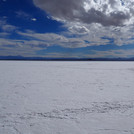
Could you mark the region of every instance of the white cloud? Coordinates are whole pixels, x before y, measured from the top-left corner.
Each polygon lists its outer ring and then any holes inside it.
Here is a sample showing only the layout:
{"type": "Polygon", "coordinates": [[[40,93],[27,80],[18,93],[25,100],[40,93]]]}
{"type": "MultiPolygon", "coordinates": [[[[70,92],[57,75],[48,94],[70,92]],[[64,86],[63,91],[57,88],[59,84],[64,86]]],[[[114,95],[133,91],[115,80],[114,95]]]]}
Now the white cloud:
{"type": "Polygon", "coordinates": [[[46,54],[40,56],[44,57],[51,58],[82,58],[77,55],[78,54],[73,53],[69,52],[71,53],[65,53],[67,52],[61,53],[56,52],[53,52],[49,53],[44,53],[46,54]]]}
{"type": "Polygon", "coordinates": [[[89,57],[90,58],[131,58],[132,57],[134,53],[134,49],[130,50],[131,49],[124,50],[121,49],[117,50],[113,50],[101,51],[93,50],[91,51],[95,54],[83,54],[84,59],[85,58],[89,57]]]}
{"type": "Polygon", "coordinates": [[[37,19],[35,18],[31,18],[32,21],[37,21],[37,19]]]}
{"type": "Polygon", "coordinates": [[[8,47],[17,47],[15,48],[20,47],[22,47],[20,48],[27,46],[30,48],[37,48],[41,49],[44,48],[44,49],[49,46],[49,44],[44,42],[44,41],[30,40],[21,40],[17,39],[19,40],[10,39],[0,38],[0,46],[5,47],[5,48],[8,47]]]}
{"type": "Polygon", "coordinates": [[[69,29],[70,32],[74,34],[80,34],[81,35],[90,33],[89,32],[89,31],[85,26],[77,25],[73,25],[75,26],[70,26],[69,29]]]}
{"type": "MultiPolygon", "coordinates": [[[[50,46],[52,46],[56,44],[61,46],[64,47],[72,48],[85,47],[91,45],[96,45],[95,43],[97,42],[98,44],[102,43],[106,45],[109,41],[110,40],[104,39],[106,40],[101,39],[97,39],[97,41],[87,44],[89,43],[84,42],[84,40],[76,38],[68,38],[60,35],[54,34],[46,34],[36,33],[33,31],[28,30],[25,32],[18,32],[19,35],[24,36],[27,38],[27,39],[27,40],[16,40],[10,39],[0,38],[0,46],[1,50],[0,51],[1,55],[14,55],[31,56],[36,56],[36,51],[40,50],[45,49],[50,46]],[[104,42],[105,40],[105,43],[104,42]]],[[[111,57],[132,57],[133,53],[134,55],[134,50],[125,50],[119,49],[121,50],[112,50],[102,51],[94,50],[90,50],[89,49],[89,54],[84,54],[83,52],[79,53],[73,53],[72,51],[65,53],[67,52],[61,53],[47,53],[44,55],[40,55],[38,56],[49,57],[58,57],[60,58],[65,57],[72,58],[70,57],[79,58],[92,58],[111,57]],[[92,53],[91,55],[90,53],[91,51],[92,53]]],[[[86,38],[85,36],[84,38],[86,38]]]]}
{"type": "Polygon", "coordinates": [[[11,32],[18,29],[17,28],[17,27],[13,25],[8,24],[6,21],[2,20],[0,20],[0,29],[2,29],[2,31],[7,32],[11,32]]]}
{"type": "Polygon", "coordinates": [[[89,54],[86,54],[82,52],[74,53],[70,51],[71,52],[59,52],[61,53],[55,52],[48,52],[50,53],[46,52],[44,55],[40,55],[40,56],[50,58],[131,58],[133,56],[134,50],[134,49],[130,50],[124,50],[120,49],[118,50],[110,50],[104,51],[90,50],[89,49],[89,54]],[[91,51],[92,53],[91,55],[90,53],[91,51]]]}
{"type": "Polygon", "coordinates": [[[1,32],[0,35],[0,37],[5,37],[11,34],[8,33],[6,32],[1,32]]]}
{"type": "Polygon", "coordinates": [[[10,39],[0,38],[0,55],[3,56],[8,56],[6,55],[14,56],[19,56],[17,55],[32,57],[38,56],[36,54],[36,51],[40,50],[45,49],[47,45],[43,42],[34,40],[26,41],[28,40],[16,40],[10,39]]]}
{"type": "Polygon", "coordinates": [[[2,28],[3,31],[10,32],[16,30],[18,28],[16,26],[5,24],[7,25],[3,25],[2,28]]]}
{"type": "Polygon", "coordinates": [[[16,13],[16,17],[24,19],[30,19],[32,16],[25,12],[20,10],[21,11],[17,11],[16,13]]]}
{"type": "MultiPolygon", "coordinates": [[[[0,20],[0,28],[2,31],[0,34],[1,37],[7,36],[12,33],[12,31],[16,32],[19,36],[25,36],[29,41],[25,40],[16,43],[21,45],[26,44],[32,47],[39,46],[43,48],[50,46],[57,45],[64,47],[73,48],[83,47],[96,45],[109,45],[111,42],[119,46],[124,45],[130,44],[134,44],[134,7],[134,2],[131,0],[89,0],[52,0],[54,1],[46,0],[33,0],[35,5],[46,11],[50,14],[52,18],[63,22],[68,31],[59,34],[49,33],[38,33],[33,31],[27,30],[25,32],[15,31],[20,29],[14,26],[7,23],[6,21],[0,20]]],[[[26,18],[32,21],[37,21],[36,18],[22,11],[16,12],[16,16],[22,18],[26,18]]]]}
{"type": "Polygon", "coordinates": [[[30,39],[35,40],[38,42],[41,42],[39,41],[43,42],[49,46],[59,45],[59,46],[71,48],[84,47],[86,46],[85,42],[81,39],[77,38],[69,38],[59,34],[49,33],[44,34],[46,33],[35,33],[37,32],[27,30],[26,32],[20,32],[18,31],[17,33],[22,36],[24,36],[28,38],[32,38],[30,39]]]}
{"type": "MultiPolygon", "coordinates": [[[[114,44],[119,46],[123,45],[132,44],[134,43],[133,36],[134,38],[134,31],[131,29],[134,29],[134,1],[132,0],[105,0],[107,1],[101,0],[56,0],[52,1],[48,0],[33,0],[35,5],[45,11],[49,14],[50,14],[52,18],[57,20],[63,22],[65,27],[68,29],[68,33],[64,33],[65,36],[68,35],[71,37],[75,36],[75,38],[79,38],[81,40],[91,42],[87,45],[104,45],[109,44],[110,41],[107,39],[102,39],[102,37],[112,38],[114,44]]],[[[84,45],[85,46],[88,44],[84,45]]]]}
{"type": "MultiPolygon", "coordinates": [[[[24,36],[28,39],[28,38],[32,40],[36,40],[36,42],[45,42],[45,44],[49,44],[47,46],[59,45],[59,46],[71,48],[75,48],[91,46],[98,45],[106,45],[114,43],[119,46],[123,45],[132,44],[134,43],[134,34],[133,29],[130,33],[129,27],[124,28],[116,27],[111,28],[111,29],[107,27],[108,28],[104,28],[104,27],[100,25],[95,25],[95,27],[94,24],[87,28],[91,30],[89,31],[85,29],[84,30],[82,29],[84,32],[80,34],[78,31],[81,30],[81,27],[71,27],[71,28],[70,32],[63,33],[59,34],[49,33],[39,33],[29,30],[24,31],[26,32],[21,32],[19,31],[17,32],[19,35],[24,36]],[[74,35],[75,37],[72,36],[74,35]],[[105,38],[102,38],[103,37],[105,38]]],[[[134,29],[134,25],[130,28],[134,29]]],[[[82,28],[84,28],[83,26],[82,28]]]]}
{"type": "Polygon", "coordinates": [[[20,10],[21,11],[14,12],[16,13],[16,17],[22,19],[28,20],[31,21],[29,20],[33,21],[37,21],[37,19],[32,15],[20,10]]]}
{"type": "Polygon", "coordinates": [[[119,26],[132,23],[134,8],[134,4],[133,0],[105,0],[107,1],[101,0],[58,0],[52,0],[54,1],[48,0],[33,0],[35,5],[40,8],[51,14],[53,17],[58,19],[61,20],[69,21],[85,23],[85,24],[98,23],[104,26],[119,26]]]}

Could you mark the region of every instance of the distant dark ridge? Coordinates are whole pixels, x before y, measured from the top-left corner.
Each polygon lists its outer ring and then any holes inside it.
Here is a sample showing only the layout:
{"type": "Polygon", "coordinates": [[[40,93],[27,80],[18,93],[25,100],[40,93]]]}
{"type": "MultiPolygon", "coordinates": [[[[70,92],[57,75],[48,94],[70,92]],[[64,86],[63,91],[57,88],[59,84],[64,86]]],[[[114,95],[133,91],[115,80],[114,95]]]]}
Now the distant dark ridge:
{"type": "Polygon", "coordinates": [[[132,58],[50,58],[36,57],[30,57],[16,56],[0,56],[0,60],[26,60],[41,61],[134,61],[134,57],[132,58]]]}

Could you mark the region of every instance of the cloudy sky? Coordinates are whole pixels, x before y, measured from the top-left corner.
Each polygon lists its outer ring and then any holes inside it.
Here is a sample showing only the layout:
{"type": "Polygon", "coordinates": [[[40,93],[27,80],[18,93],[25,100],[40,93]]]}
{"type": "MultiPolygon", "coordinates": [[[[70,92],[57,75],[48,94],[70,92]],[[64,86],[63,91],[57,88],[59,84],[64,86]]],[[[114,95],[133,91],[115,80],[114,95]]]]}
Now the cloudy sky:
{"type": "Polygon", "coordinates": [[[13,56],[36,57],[61,58],[97,58],[106,57],[110,58],[117,57],[134,57],[134,0],[0,0],[0,56],[13,56]]]}

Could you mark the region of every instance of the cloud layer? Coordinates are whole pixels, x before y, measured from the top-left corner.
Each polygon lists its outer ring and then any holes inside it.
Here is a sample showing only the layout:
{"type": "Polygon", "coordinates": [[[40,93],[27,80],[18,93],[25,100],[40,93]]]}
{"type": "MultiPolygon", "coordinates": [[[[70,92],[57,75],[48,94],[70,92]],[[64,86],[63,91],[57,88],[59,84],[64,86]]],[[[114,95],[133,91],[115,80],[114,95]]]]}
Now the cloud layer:
{"type": "MultiPolygon", "coordinates": [[[[69,30],[66,32],[67,36],[72,37],[70,36],[75,37],[76,41],[78,37],[80,39],[78,40],[86,41],[86,44],[84,41],[84,46],[97,45],[105,45],[109,44],[111,40],[113,44],[121,46],[122,45],[133,44],[134,42],[134,30],[133,32],[134,26],[134,1],[132,0],[80,0],[33,0],[34,4],[41,9],[47,12],[55,20],[63,22],[65,27],[69,30]]],[[[79,42],[75,47],[80,46],[79,42]]]]}
{"type": "Polygon", "coordinates": [[[35,5],[40,8],[44,10],[55,18],[55,19],[63,21],[67,21],[80,22],[85,24],[98,23],[104,26],[120,26],[129,24],[133,23],[134,8],[134,4],[133,0],[105,0],[107,1],[101,0],[33,0],[35,5]]]}
{"type": "MultiPolygon", "coordinates": [[[[1,55],[3,52],[3,55],[8,53],[11,55],[28,55],[35,56],[37,51],[48,49],[46,48],[54,46],[59,46],[65,49],[72,48],[69,50],[76,48],[81,48],[89,46],[109,45],[114,44],[119,46],[131,44],[134,44],[134,4],[133,0],[105,0],[107,1],[101,0],[33,0],[34,4],[41,9],[47,12],[51,17],[47,18],[54,20],[60,21],[65,25],[61,25],[68,29],[67,30],[59,33],[40,33],[40,31],[36,32],[31,30],[25,29],[23,30],[15,26],[8,23],[4,20],[0,19],[0,28],[1,32],[0,35],[0,39],[1,55]],[[13,32],[19,38],[15,39],[10,38],[10,36],[13,32]]],[[[120,50],[114,51],[116,50],[104,51],[91,51],[93,52],[88,54],[81,53],[79,54],[72,53],[71,56],[75,57],[81,57],[85,55],[85,57],[98,57],[117,56],[126,57],[133,54],[134,51],[126,50],[120,50]]],[[[31,21],[35,21],[37,19],[23,11],[15,12],[17,18],[26,19],[31,21]]],[[[59,55],[65,57],[70,55],[70,53],[49,53],[43,56],[53,56],[55,57],[59,55]]]]}

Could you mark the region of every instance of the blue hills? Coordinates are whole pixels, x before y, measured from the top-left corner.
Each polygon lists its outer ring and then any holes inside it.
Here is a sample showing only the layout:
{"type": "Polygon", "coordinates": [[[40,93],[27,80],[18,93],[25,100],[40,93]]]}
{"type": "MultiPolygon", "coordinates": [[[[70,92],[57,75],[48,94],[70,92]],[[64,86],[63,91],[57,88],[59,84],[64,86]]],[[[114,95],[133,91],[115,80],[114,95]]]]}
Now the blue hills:
{"type": "Polygon", "coordinates": [[[25,57],[21,56],[17,55],[19,56],[0,56],[0,60],[40,60],[44,61],[42,60],[47,61],[47,60],[50,61],[48,60],[57,61],[134,61],[134,57],[130,58],[120,58],[122,57],[115,58],[51,58],[37,57],[25,57]]]}

